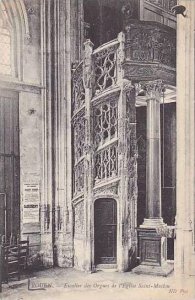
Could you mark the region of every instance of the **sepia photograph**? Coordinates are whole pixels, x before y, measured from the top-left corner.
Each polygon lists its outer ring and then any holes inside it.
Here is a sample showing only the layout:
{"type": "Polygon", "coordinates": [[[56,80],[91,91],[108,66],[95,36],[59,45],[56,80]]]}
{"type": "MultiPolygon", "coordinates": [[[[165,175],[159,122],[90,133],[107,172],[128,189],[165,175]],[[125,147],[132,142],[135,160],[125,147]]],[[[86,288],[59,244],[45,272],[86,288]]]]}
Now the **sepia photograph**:
{"type": "Polygon", "coordinates": [[[195,0],[0,0],[0,300],[50,300],[77,300],[195,300],[195,0]]]}

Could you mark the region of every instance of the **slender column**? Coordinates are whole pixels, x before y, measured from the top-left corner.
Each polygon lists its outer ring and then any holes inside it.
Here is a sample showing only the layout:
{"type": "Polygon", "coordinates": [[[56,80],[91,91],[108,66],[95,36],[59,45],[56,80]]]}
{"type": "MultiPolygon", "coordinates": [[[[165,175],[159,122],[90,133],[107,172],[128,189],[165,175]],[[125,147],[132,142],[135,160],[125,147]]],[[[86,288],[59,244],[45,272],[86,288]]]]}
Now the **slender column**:
{"type": "Polygon", "coordinates": [[[53,90],[51,80],[52,59],[51,58],[51,44],[52,32],[50,27],[51,23],[52,13],[52,1],[45,1],[45,0],[41,2],[41,33],[42,61],[42,85],[45,87],[42,91],[42,97],[43,125],[42,129],[43,131],[43,176],[42,189],[41,210],[41,249],[43,253],[43,261],[44,265],[49,266],[53,266],[52,224],[52,206],[53,194],[52,175],[53,171],[52,160],[52,146],[53,142],[52,137],[52,100],[53,90]]]}
{"type": "Polygon", "coordinates": [[[146,174],[146,220],[145,218],[143,226],[146,225],[152,227],[164,222],[161,216],[161,151],[160,128],[160,99],[162,88],[162,80],[157,80],[155,81],[146,83],[144,87],[146,91],[147,99],[147,151],[146,174]]]}
{"type": "Polygon", "coordinates": [[[92,270],[92,249],[91,232],[92,224],[91,226],[92,204],[92,188],[93,184],[92,179],[93,175],[92,164],[93,151],[92,146],[92,135],[91,130],[92,126],[91,117],[92,116],[91,111],[92,87],[92,61],[93,43],[88,39],[84,44],[85,48],[84,71],[85,98],[85,150],[84,173],[84,203],[85,225],[85,254],[84,269],[89,272],[93,271],[92,270]]]}

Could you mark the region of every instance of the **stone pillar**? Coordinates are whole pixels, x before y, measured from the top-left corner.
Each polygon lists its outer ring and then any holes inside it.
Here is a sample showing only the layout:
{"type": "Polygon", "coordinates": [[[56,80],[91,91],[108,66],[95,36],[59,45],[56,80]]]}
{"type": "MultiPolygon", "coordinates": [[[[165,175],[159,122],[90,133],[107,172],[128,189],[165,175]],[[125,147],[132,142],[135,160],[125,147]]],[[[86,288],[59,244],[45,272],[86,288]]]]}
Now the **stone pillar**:
{"type": "Polygon", "coordinates": [[[71,140],[72,142],[71,131],[71,32],[70,16],[71,14],[71,1],[55,1],[54,5],[55,13],[54,24],[55,46],[55,63],[53,69],[55,81],[55,88],[54,101],[55,105],[54,132],[55,141],[54,145],[55,149],[55,226],[54,263],[57,263],[61,267],[72,267],[73,259],[73,235],[72,212],[72,192],[71,188],[72,182],[72,176],[71,178],[72,168],[71,161],[72,157],[71,140]],[[66,64],[66,68],[62,67],[66,64]]]}
{"type": "Polygon", "coordinates": [[[161,215],[161,154],[160,147],[161,149],[160,138],[160,101],[162,88],[163,88],[161,80],[156,80],[154,81],[144,83],[143,89],[145,90],[147,100],[147,155],[146,168],[147,172],[146,177],[147,177],[146,188],[147,189],[146,196],[146,217],[143,223],[138,230],[139,246],[140,265],[134,269],[134,272],[167,276],[172,271],[172,267],[166,263],[167,255],[167,239],[164,234],[166,231],[166,224],[164,224],[161,215]]]}
{"type": "Polygon", "coordinates": [[[70,8],[71,12],[70,11],[71,18],[70,23],[71,21],[71,32],[70,36],[71,42],[71,58],[72,62],[79,62],[82,60],[83,52],[84,29],[84,15],[83,4],[83,0],[71,0],[70,4],[70,8]]]}
{"type": "Polygon", "coordinates": [[[146,86],[147,100],[147,151],[146,174],[146,220],[145,218],[143,226],[155,227],[164,223],[161,216],[161,151],[160,128],[160,99],[162,86],[161,81],[149,82],[146,86]]]}
{"type": "Polygon", "coordinates": [[[91,110],[92,88],[92,61],[93,43],[88,39],[84,44],[85,49],[84,50],[85,54],[84,59],[84,74],[85,96],[85,149],[84,172],[84,217],[85,227],[84,225],[85,235],[84,242],[85,244],[84,249],[85,253],[84,254],[85,258],[84,262],[84,266],[83,266],[86,271],[91,272],[92,270],[92,243],[91,234],[92,204],[93,180],[92,157],[93,159],[92,135],[92,123],[91,119],[92,117],[91,110]]]}
{"type": "Polygon", "coordinates": [[[41,30],[42,36],[42,65],[43,69],[42,80],[42,85],[45,87],[42,91],[42,97],[43,125],[42,129],[43,131],[43,170],[42,179],[43,177],[42,188],[41,211],[41,249],[43,256],[43,262],[45,266],[53,266],[53,242],[52,233],[53,229],[52,218],[53,192],[54,192],[53,187],[52,174],[53,176],[52,151],[53,140],[52,135],[52,111],[53,89],[51,82],[51,68],[52,70],[51,61],[51,48],[52,32],[51,28],[52,10],[52,1],[41,1],[41,22],[42,26],[41,30]]]}

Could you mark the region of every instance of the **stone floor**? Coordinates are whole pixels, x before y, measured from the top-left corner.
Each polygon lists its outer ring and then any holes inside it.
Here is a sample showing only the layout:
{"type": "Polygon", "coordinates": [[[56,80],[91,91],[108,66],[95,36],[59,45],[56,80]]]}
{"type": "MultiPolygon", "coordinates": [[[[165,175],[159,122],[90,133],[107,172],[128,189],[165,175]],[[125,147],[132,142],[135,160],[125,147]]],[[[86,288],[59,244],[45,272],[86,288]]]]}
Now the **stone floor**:
{"type": "Polygon", "coordinates": [[[176,278],[173,273],[167,277],[160,277],[148,275],[139,275],[128,272],[124,273],[114,272],[109,270],[96,272],[92,274],[86,273],[74,269],[54,268],[53,269],[43,270],[30,275],[29,279],[23,278],[20,282],[16,281],[13,281],[8,284],[3,284],[3,290],[0,295],[0,299],[20,300],[37,299],[53,299],[51,300],[59,299],[78,300],[82,299],[99,300],[121,300],[125,299],[132,300],[166,300],[171,299],[194,300],[195,298],[194,290],[195,282],[195,277],[181,278],[176,278]]]}

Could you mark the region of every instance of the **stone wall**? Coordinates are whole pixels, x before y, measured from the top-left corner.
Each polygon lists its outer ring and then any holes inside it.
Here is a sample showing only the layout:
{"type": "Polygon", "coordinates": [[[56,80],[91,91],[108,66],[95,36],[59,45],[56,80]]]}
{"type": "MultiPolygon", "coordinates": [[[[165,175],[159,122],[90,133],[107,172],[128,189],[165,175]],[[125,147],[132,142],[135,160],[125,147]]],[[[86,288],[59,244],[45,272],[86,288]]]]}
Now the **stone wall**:
{"type": "Polygon", "coordinates": [[[41,245],[40,234],[41,229],[40,226],[40,220],[32,223],[25,223],[23,219],[24,191],[25,184],[37,184],[39,189],[39,206],[40,208],[42,193],[41,195],[43,162],[42,153],[43,155],[42,130],[43,114],[41,96],[41,25],[40,14],[41,6],[39,1],[34,0],[30,1],[24,1],[24,2],[28,18],[29,30],[30,37],[24,39],[22,55],[23,65],[23,81],[27,85],[29,85],[28,91],[19,91],[19,117],[20,139],[20,192],[21,232],[22,239],[29,236],[30,244],[30,253],[33,254],[40,250],[41,245]]]}

